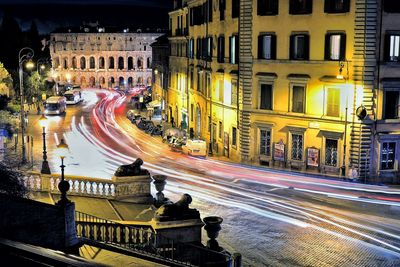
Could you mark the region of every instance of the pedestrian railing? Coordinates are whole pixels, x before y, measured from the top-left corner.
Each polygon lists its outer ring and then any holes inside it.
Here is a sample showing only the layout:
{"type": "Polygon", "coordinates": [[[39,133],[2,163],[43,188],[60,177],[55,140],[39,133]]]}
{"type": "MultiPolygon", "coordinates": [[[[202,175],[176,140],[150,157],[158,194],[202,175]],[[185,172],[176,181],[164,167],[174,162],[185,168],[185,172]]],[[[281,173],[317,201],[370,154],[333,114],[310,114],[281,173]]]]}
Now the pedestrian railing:
{"type": "MultiPolygon", "coordinates": [[[[65,175],[64,179],[69,182],[70,186],[68,193],[70,195],[93,196],[104,198],[115,198],[115,186],[113,182],[98,178],[92,178],[79,176],[65,175]]],[[[41,191],[55,193],[59,193],[58,186],[61,179],[61,176],[57,174],[46,175],[35,172],[29,172],[25,175],[24,180],[25,186],[29,189],[33,191],[41,191]]]]}

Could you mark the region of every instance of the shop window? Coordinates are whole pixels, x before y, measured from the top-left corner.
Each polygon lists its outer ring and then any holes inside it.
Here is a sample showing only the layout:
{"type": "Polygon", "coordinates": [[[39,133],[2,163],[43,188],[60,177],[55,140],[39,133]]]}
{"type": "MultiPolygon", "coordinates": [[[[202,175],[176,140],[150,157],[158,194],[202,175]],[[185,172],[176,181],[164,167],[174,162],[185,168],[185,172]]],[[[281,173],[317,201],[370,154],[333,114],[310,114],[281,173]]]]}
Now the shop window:
{"type": "Polygon", "coordinates": [[[312,0],[290,0],[289,3],[289,14],[296,15],[307,14],[311,14],[312,12],[312,0]]]}
{"type": "Polygon", "coordinates": [[[292,88],[292,104],[291,111],[293,112],[300,113],[304,113],[305,111],[305,86],[299,85],[294,85],[292,88]]]}
{"type": "Polygon", "coordinates": [[[325,165],[329,166],[333,166],[335,167],[337,166],[338,150],[338,140],[330,139],[326,139],[325,146],[325,165]]]}
{"type": "Polygon", "coordinates": [[[384,94],[384,118],[387,119],[398,119],[399,117],[399,107],[400,109],[399,100],[399,91],[385,91],[384,94]]]}
{"type": "Polygon", "coordinates": [[[385,60],[388,61],[396,62],[400,61],[400,34],[386,34],[385,37],[385,45],[384,50],[385,60]]]}
{"type": "Polygon", "coordinates": [[[263,34],[258,36],[258,58],[261,59],[276,59],[276,36],[271,34],[263,34]]]}
{"type": "Polygon", "coordinates": [[[258,0],[257,3],[257,15],[262,16],[278,15],[279,4],[279,0],[258,0]]]}
{"type": "Polygon", "coordinates": [[[350,0],[325,0],[324,8],[324,12],[327,13],[342,13],[349,12],[350,8],[350,0]]]}
{"type": "Polygon", "coordinates": [[[301,134],[292,133],[291,137],[291,159],[294,160],[302,160],[303,158],[303,135],[301,134]]]}
{"type": "Polygon", "coordinates": [[[346,44],[346,35],[342,33],[327,33],[325,37],[325,60],[344,60],[345,58],[346,44]]]}
{"type": "Polygon", "coordinates": [[[340,88],[329,88],[327,89],[326,108],[326,115],[329,116],[335,117],[339,117],[340,113],[340,88]]]}
{"type": "Polygon", "coordinates": [[[309,36],[306,34],[295,34],[290,36],[290,59],[293,60],[308,60],[309,58],[309,36]]]}
{"type": "Polygon", "coordinates": [[[268,110],[272,110],[272,85],[270,84],[261,84],[260,89],[260,109],[268,110]]]}
{"type": "Polygon", "coordinates": [[[382,143],[381,154],[381,170],[389,170],[394,169],[395,155],[396,147],[396,143],[394,142],[384,142],[382,143]]]}
{"type": "Polygon", "coordinates": [[[269,130],[261,129],[260,132],[260,155],[269,156],[271,156],[271,131],[269,130]]]}

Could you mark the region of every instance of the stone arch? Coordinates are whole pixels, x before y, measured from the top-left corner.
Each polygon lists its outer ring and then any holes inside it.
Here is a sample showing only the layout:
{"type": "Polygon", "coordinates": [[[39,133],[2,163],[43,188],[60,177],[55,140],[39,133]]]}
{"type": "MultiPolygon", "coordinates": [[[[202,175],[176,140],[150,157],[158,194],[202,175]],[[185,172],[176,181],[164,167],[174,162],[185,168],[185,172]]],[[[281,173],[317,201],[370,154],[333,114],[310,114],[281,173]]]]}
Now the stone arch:
{"type": "Polygon", "coordinates": [[[86,61],[85,57],[82,56],[80,59],[80,66],[81,70],[87,69],[86,68],[86,61]]]}
{"type": "Polygon", "coordinates": [[[109,62],[108,67],[110,69],[114,69],[115,67],[114,57],[109,57],[109,61],[108,64],[109,62]]]}
{"type": "Polygon", "coordinates": [[[139,85],[143,84],[143,77],[140,76],[140,78],[139,76],[137,82],[138,84],[139,85]]]}
{"type": "Polygon", "coordinates": [[[63,67],[64,69],[68,69],[69,67],[68,63],[68,59],[69,58],[65,57],[63,59],[63,67]]]}
{"type": "Polygon", "coordinates": [[[119,86],[122,87],[124,87],[125,83],[124,77],[120,76],[122,77],[119,77],[118,82],[119,82],[119,86]]]}
{"type": "Polygon", "coordinates": [[[128,57],[128,70],[133,70],[134,69],[133,62],[133,57],[129,56],[131,57],[128,57]]]}
{"type": "Polygon", "coordinates": [[[141,57],[140,56],[137,60],[137,68],[139,69],[143,69],[143,58],[141,57]]]}
{"type": "Polygon", "coordinates": [[[128,79],[128,83],[127,83],[129,88],[133,87],[133,77],[129,77],[128,79]]]}
{"type": "Polygon", "coordinates": [[[87,82],[85,77],[83,76],[81,76],[80,83],[82,87],[86,87],[87,86],[87,82]]]}
{"type": "Polygon", "coordinates": [[[73,57],[72,58],[72,68],[75,69],[77,68],[77,60],[75,56],[73,57]]]}
{"type": "Polygon", "coordinates": [[[149,70],[151,67],[151,57],[148,57],[147,60],[147,64],[146,66],[149,70]]]}
{"type": "Polygon", "coordinates": [[[99,60],[98,65],[99,63],[99,67],[97,68],[101,69],[104,69],[105,67],[105,61],[104,57],[100,57],[99,60]]]}
{"type": "Polygon", "coordinates": [[[124,61],[123,57],[119,57],[118,60],[118,69],[124,69],[124,61]]]}
{"type": "Polygon", "coordinates": [[[106,85],[105,82],[106,84],[105,79],[102,75],[99,79],[99,82],[100,88],[105,88],[106,85]]]}
{"type": "Polygon", "coordinates": [[[108,87],[111,88],[114,86],[115,82],[115,81],[114,77],[109,77],[108,82],[108,87]]]}
{"type": "Polygon", "coordinates": [[[91,76],[89,79],[89,87],[95,87],[96,81],[94,76],[91,76]]]}
{"type": "Polygon", "coordinates": [[[95,69],[95,58],[92,56],[91,55],[89,62],[89,68],[91,69],[95,69]]]}

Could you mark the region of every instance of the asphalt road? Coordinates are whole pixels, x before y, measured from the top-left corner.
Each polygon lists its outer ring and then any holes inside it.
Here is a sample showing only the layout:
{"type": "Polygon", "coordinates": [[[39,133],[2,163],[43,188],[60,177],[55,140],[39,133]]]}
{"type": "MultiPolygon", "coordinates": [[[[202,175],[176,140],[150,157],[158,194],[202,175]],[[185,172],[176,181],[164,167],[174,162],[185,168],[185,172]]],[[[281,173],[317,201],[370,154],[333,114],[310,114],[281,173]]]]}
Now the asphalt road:
{"type": "MultiPolygon", "coordinates": [[[[144,167],[154,174],[164,174],[168,176],[165,195],[173,200],[177,200],[183,192],[191,194],[195,200],[191,206],[200,210],[202,216],[217,215],[224,218],[219,239],[220,245],[231,251],[237,251],[243,254],[245,265],[254,266],[400,266],[400,190],[384,186],[368,185],[287,172],[223,162],[212,158],[195,158],[172,151],[167,144],[162,143],[160,137],[153,137],[141,131],[124,116],[130,107],[127,101],[131,98],[116,92],[104,90],[85,90],[83,94],[85,101],[77,105],[69,106],[65,116],[49,116],[49,126],[47,130],[47,142],[49,162],[53,173],[59,172],[60,161],[55,152],[56,145],[62,137],[70,147],[70,154],[66,159],[66,174],[110,179],[117,167],[122,164],[130,163],[139,156],[145,161],[144,167]]],[[[41,130],[37,122],[39,116],[30,114],[28,133],[34,137],[34,168],[39,170],[42,153],[41,130]]]]}

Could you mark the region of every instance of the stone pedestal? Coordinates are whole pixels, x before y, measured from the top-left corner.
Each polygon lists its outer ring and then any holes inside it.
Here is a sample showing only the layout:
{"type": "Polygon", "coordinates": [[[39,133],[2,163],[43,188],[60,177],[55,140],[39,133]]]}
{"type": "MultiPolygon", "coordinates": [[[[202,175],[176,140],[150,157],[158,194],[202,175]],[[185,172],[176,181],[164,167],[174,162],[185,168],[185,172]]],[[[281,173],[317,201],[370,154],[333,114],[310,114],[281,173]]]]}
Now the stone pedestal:
{"type": "Polygon", "coordinates": [[[152,180],[150,175],[138,175],[136,176],[113,176],[112,180],[115,186],[115,199],[119,201],[128,202],[138,204],[153,204],[153,198],[150,192],[150,184],[152,180]]]}
{"type": "Polygon", "coordinates": [[[201,229],[205,224],[199,219],[179,220],[169,221],[165,221],[161,222],[154,219],[152,219],[151,224],[152,227],[157,234],[156,247],[159,247],[165,245],[171,245],[171,239],[175,243],[201,243],[201,229]]]}

